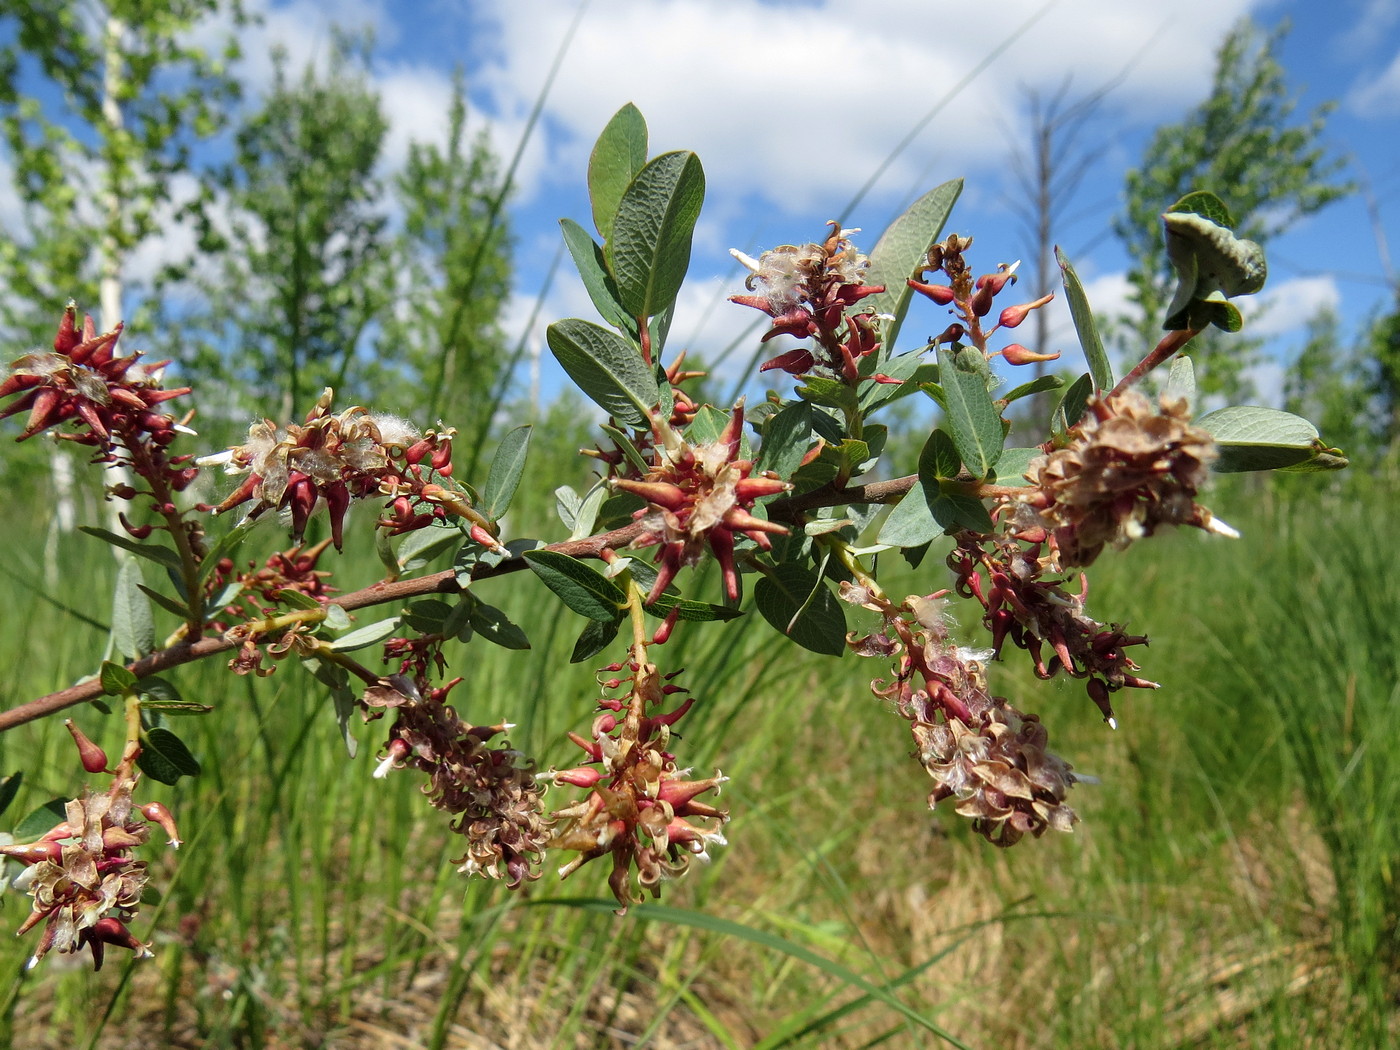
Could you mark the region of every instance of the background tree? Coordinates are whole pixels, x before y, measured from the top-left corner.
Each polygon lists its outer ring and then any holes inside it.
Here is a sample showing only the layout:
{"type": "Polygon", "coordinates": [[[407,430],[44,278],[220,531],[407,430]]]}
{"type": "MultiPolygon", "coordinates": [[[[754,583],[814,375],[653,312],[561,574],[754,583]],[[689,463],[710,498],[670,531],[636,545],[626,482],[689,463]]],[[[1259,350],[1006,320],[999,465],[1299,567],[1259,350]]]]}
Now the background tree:
{"type": "Polygon", "coordinates": [[[1372,388],[1378,400],[1378,418],[1381,424],[1380,451],[1393,454],[1400,445],[1400,287],[1397,288],[1388,311],[1379,317],[1371,326],[1365,338],[1364,349],[1372,370],[1372,388]]]}
{"type": "Polygon", "coordinates": [[[12,162],[23,216],[0,242],[0,279],[8,288],[0,307],[0,320],[37,341],[68,298],[100,299],[105,328],[120,319],[125,261],[134,249],[158,231],[161,209],[172,201],[177,177],[190,171],[190,149],[195,142],[220,130],[226,105],[237,93],[237,86],[223,71],[237,52],[232,38],[218,59],[187,43],[189,29],[224,6],[213,0],[171,0],[77,5],[61,0],[38,0],[0,12],[0,21],[14,19],[12,43],[0,50],[0,130],[12,162]],[[40,102],[57,95],[62,106],[40,102]]]}
{"type": "Polygon", "coordinates": [[[323,386],[345,387],[356,379],[357,354],[372,323],[380,316],[392,294],[387,221],[381,206],[382,186],[374,174],[388,125],[378,97],[366,76],[367,45],[339,36],[324,73],[309,67],[293,80],[285,52],[275,55],[275,80],[260,108],[243,123],[236,135],[234,158],[223,179],[232,216],[223,271],[205,285],[215,329],[238,350],[233,367],[256,399],[280,395],[280,414],[287,418],[306,409],[323,386]]]}
{"type": "MultiPolygon", "coordinates": [[[[1019,221],[1031,266],[1019,272],[1031,300],[1060,290],[1060,273],[1054,257],[1056,233],[1064,223],[1067,208],[1097,158],[1081,141],[1081,135],[1115,81],[1073,100],[1070,96],[1071,79],[1067,78],[1049,95],[1028,87],[1021,90],[1029,121],[1029,144],[1021,146],[1012,155],[1014,190],[1008,202],[1019,221]]],[[[1051,353],[1048,312],[1034,311],[1022,341],[1039,354],[1051,353]]],[[[1044,363],[1036,364],[1036,375],[1044,374],[1044,363]]]]}
{"type": "MultiPolygon", "coordinates": [[[[1160,212],[1191,190],[1212,188],[1221,193],[1239,224],[1237,233],[1262,244],[1352,190],[1350,183],[1338,179],[1345,161],[1330,156],[1322,140],[1332,103],[1321,105],[1300,121],[1293,121],[1298,99],[1289,90],[1277,52],[1288,25],[1266,33],[1246,19],[1229,33],[1218,50],[1210,95],[1179,123],[1159,126],[1145,150],[1143,166],[1127,174],[1125,208],[1113,226],[1133,261],[1128,276],[1140,317],[1121,326],[1119,335],[1125,350],[1137,354],[1160,339],[1162,321],[1176,281],[1168,265],[1160,227],[1160,212]]],[[[1193,341],[1192,355],[1207,366],[1210,390],[1235,395],[1246,385],[1241,375],[1249,360],[1238,338],[1231,341],[1229,355],[1222,355],[1218,340],[1202,335],[1193,341]]]]}
{"type": "Polygon", "coordinates": [[[510,248],[497,163],[482,132],[468,140],[465,88],[460,72],[455,77],[446,145],[412,143],[406,166],[394,179],[393,190],[404,212],[404,227],[396,252],[401,291],[392,315],[385,319],[380,340],[411,375],[398,399],[406,407],[428,405],[428,418],[436,418],[450,405],[459,425],[470,434],[484,429],[505,392],[511,369],[497,317],[510,287],[510,248]]]}

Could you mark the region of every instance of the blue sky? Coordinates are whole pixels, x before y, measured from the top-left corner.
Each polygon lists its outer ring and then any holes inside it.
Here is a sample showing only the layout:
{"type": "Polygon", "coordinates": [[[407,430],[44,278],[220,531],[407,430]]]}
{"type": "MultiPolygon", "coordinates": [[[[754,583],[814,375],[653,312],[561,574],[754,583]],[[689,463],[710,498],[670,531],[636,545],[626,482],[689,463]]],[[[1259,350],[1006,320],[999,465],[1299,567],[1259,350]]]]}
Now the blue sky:
{"type": "MultiPolygon", "coordinates": [[[[710,358],[753,323],[756,313],[722,301],[742,287],[742,273],[727,253],[814,239],[927,111],[1022,25],[1030,27],[931,121],[890,166],[848,222],[865,230],[856,243],[870,248],[886,222],[917,194],[953,176],[969,180],[948,229],[975,235],[974,264],[987,267],[1031,254],[1011,209],[1011,158],[1027,126],[1022,87],[1052,92],[1069,76],[1071,98],[1123,74],[1086,133],[1093,162],[1056,239],[1073,257],[1097,311],[1111,313],[1123,305],[1125,256],[1109,231],[1124,181],[1155,125],[1180,118],[1207,93],[1215,46],[1234,22],[1248,15],[1265,26],[1293,22],[1282,58],[1305,111],[1323,100],[1338,100],[1327,141],[1368,190],[1302,223],[1270,248],[1269,313],[1256,328],[1270,337],[1275,362],[1299,344],[1299,327],[1320,305],[1333,304],[1352,327],[1387,299],[1388,260],[1375,232],[1400,224],[1400,1],[1330,0],[1326,3],[1184,0],[1169,5],[1112,0],[1016,0],[980,6],[899,0],[591,0],[579,16],[578,0],[345,0],[248,0],[262,24],[241,31],[247,56],[240,71],[253,95],[271,80],[270,45],[287,46],[294,64],[325,59],[333,24],[372,27],[378,42],[373,74],[391,123],[384,172],[402,163],[410,140],[443,140],[453,65],[465,67],[475,128],[485,127],[500,156],[510,157],[572,23],[577,26],[519,167],[510,213],[516,241],[516,278],[506,326],[538,350],[548,320],[592,313],[581,285],[564,269],[549,293],[537,327],[522,332],[559,241],[559,216],[589,224],[583,176],[592,140],[619,105],[635,101],[649,120],[653,151],[693,148],[705,164],[709,192],[672,337],[672,349],[691,344],[710,358]]],[[[906,344],[946,323],[931,306],[906,327],[906,344]]],[[[559,381],[546,351],[540,380],[547,394],[559,381]]],[[[1276,362],[1257,377],[1266,394],[1279,384],[1276,362]]],[[[1074,348],[1065,314],[1062,346],[1074,348]]]]}

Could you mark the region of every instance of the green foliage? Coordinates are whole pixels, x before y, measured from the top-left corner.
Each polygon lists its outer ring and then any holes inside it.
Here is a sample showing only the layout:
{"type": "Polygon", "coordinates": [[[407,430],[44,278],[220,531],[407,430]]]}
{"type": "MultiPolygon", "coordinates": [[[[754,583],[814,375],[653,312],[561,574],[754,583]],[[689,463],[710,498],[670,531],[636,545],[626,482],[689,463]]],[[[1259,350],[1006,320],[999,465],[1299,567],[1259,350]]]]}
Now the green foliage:
{"type": "Polygon", "coordinates": [[[940,380],[953,441],[959,455],[975,479],[985,478],[1000,455],[1005,435],[1003,423],[989,393],[984,355],[976,351],[957,354],[945,348],[939,351],[940,380]],[[969,367],[964,362],[980,363],[981,368],[969,367]]]}
{"type": "Polygon", "coordinates": [[[1114,383],[1111,367],[1082,284],[1071,262],[1057,246],[1054,253],[1061,272],[1063,285],[1080,344],[1084,352],[1095,387],[1099,391],[1112,390],[1114,383]]]}
{"type": "Polygon", "coordinates": [[[152,779],[168,785],[174,785],[183,777],[197,777],[201,771],[200,764],[180,738],[164,727],[154,727],[141,734],[142,750],[138,760],[141,770],[152,779]]]}
{"type": "Polygon", "coordinates": [[[233,217],[220,280],[206,287],[215,332],[235,333],[239,348],[234,374],[260,403],[277,397],[283,419],[303,411],[324,386],[343,390],[355,374],[356,358],[366,329],[385,309],[393,287],[390,245],[378,204],[381,188],[373,174],[388,126],[378,98],[368,82],[365,54],[355,52],[353,41],[342,37],[332,50],[325,74],[309,67],[293,81],[285,52],[274,54],[274,81],[259,110],[245,119],[236,135],[234,159],[222,175],[233,217]]]}
{"type": "Polygon", "coordinates": [[[117,652],[128,660],[135,660],[151,652],[155,647],[155,629],[150,601],[141,589],[141,565],[133,559],[126,559],[118,574],[113,604],[112,623],[112,642],[117,652]]]}
{"type": "Polygon", "coordinates": [[[907,312],[912,292],[906,279],[919,276],[919,269],[929,250],[938,239],[963,188],[963,179],[954,179],[930,190],[893,221],[880,237],[871,251],[867,278],[870,285],[883,285],[886,290],[871,297],[870,305],[877,314],[890,316],[894,319],[886,323],[884,337],[887,350],[894,345],[907,312]]]}
{"type": "MultiPolygon", "coordinates": [[[[1219,47],[1209,95],[1179,123],[1159,127],[1146,147],[1142,166],[1127,175],[1126,208],[1113,225],[1133,261],[1129,273],[1133,301],[1142,317],[1120,331],[1118,341],[1126,356],[1135,360],[1156,343],[1172,297],[1167,248],[1159,234],[1163,204],[1201,189],[1223,191],[1243,238],[1262,244],[1350,191],[1350,184],[1337,179],[1344,162],[1331,157],[1321,140],[1332,105],[1321,105],[1301,121],[1295,121],[1296,98],[1291,94],[1276,53],[1287,25],[1265,35],[1247,20],[1234,28],[1219,47]]],[[[1243,389],[1242,373],[1250,358],[1237,339],[1225,344],[1198,336],[1192,350],[1206,366],[1204,391],[1238,395],[1243,389]]]]}
{"type": "Polygon", "coordinates": [[[805,649],[828,656],[842,656],[845,651],[846,622],[842,605],[816,572],[800,563],[784,562],[765,572],[754,587],[754,603],[760,614],[774,629],[805,649]]]}
{"type": "Polygon", "coordinates": [[[1284,380],[1285,409],[1317,421],[1320,430],[1356,459],[1376,467],[1400,447],[1400,304],[1398,299],[1390,307],[1371,319],[1354,342],[1348,343],[1342,335],[1340,320],[1332,309],[1323,310],[1308,321],[1304,342],[1290,364],[1284,380]]]}
{"type": "Polygon", "coordinates": [[[617,112],[598,139],[590,158],[589,181],[593,218],[604,243],[598,245],[576,221],[560,220],[566,244],[598,312],[623,335],[622,341],[594,325],[574,319],[550,325],[548,340],[552,352],[584,392],[622,422],[639,426],[662,395],[653,377],[644,376],[638,369],[651,373],[665,342],[675,299],[688,268],[693,232],[704,197],[705,179],[698,157],[682,150],[646,160],[647,130],[640,112],[630,103],[617,112]]]}
{"type": "MultiPolygon", "coordinates": [[[[365,839],[345,847],[339,827],[386,811],[388,791],[332,793],[309,757],[312,733],[334,734],[355,755],[358,712],[383,742],[376,779],[395,771],[429,774],[428,794],[469,845],[458,871],[536,878],[544,849],[578,853],[568,870],[610,856],[609,888],[624,907],[722,840],[726,814],[699,798],[725,779],[681,769],[677,760],[708,762],[724,742],[752,767],[748,791],[777,808],[795,799],[827,821],[828,759],[812,790],[777,791],[791,754],[828,748],[870,766],[859,794],[895,776],[864,718],[892,704],[943,807],[974,818],[972,831],[1002,845],[1074,822],[1060,801],[1077,778],[1046,751],[1038,720],[991,691],[989,656],[965,642],[942,603],[944,576],[877,575],[877,556],[898,549],[914,567],[944,533],[957,593],[999,647],[1027,650],[1025,676],[1089,678],[1089,697],[1108,718],[1110,691],[1149,686],[1122,650],[1146,640],[1090,618],[1066,584],[1106,546],[1149,535],[1160,526],[1213,521],[1193,500],[1210,443],[1170,412],[1147,418],[1138,397],[1093,399],[1112,379],[1074,269],[1060,257],[1090,370],[1070,385],[1034,380],[997,399],[989,316],[1010,272],[974,276],[960,237],[932,245],[957,192],[953,183],[923,197],[879,243],[887,293],[871,293],[867,261],[841,230],[749,260],[752,294],[734,298],[772,318],[771,334],[811,341],[764,366],[792,378],[754,410],[693,402],[678,360],[661,355],[705,187],[699,160],[681,151],[646,160],[645,123],[625,106],[595,146],[589,189],[601,244],[572,222],[563,236],[606,323],[566,318],[549,326],[548,344],[571,378],[610,417],[595,455],[605,477],[585,492],[547,485],[570,541],[497,538],[504,515],[532,521],[529,426],[507,432],[479,489],[458,475],[442,434],[379,439],[329,413],[270,450],[250,444],[227,458],[248,471],[249,518],[290,511],[298,545],[238,573],[229,568],[240,538],[204,545],[204,509],[182,513],[168,485],[189,482],[142,454],[164,454],[169,427],[122,431],[126,452],[155,497],[157,544],[95,534],[166,570],[170,586],[146,587],[136,558],[117,572],[112,644],[128,664],[150,653],[160,669],[231,650],[239,672],[311,674],[322,690],[288,689],[294,735],[265,708],[252,677],[244,694],[271,801],[252,813],[227,782],[245,755],[220,736],[176,738],[162,714],[197,710],[166,681],[134,678],[152,664],[112,665],[52,703],[122,696],[126,788],[137,745],[147,779],[168,785],[206,771],[218,784],[189,789],[275,841],[268,859],[224,855],[216,878],[314,895],[313,920],[278,924],[238,903],[227,918],[240,931],[280,929],[291,944],[280,970],[326,983],[332,941],[347,998],[362,982],[367,951],[392,962],[405,937],[441,947],[435,911],[415,911],[426,885],[386,881],[407,918],[370,947],[343,921],[339,893],[361,906],[365,839]],[[587,769],[552,762],[555,787],[588,792],[546,816],[534,763],[560,735],[552,700],[574,701],[562,662],[589,660],[615,645],[628,624],[627,656],[609,662],[588,739],[570,732],[587,769]],[[328,506],[338,549],[351,499],[379,500],[373,584],[332,589],[300,534],[314,505],[328,506]],[[740,617],[747,575],[753,606],[778,635],[815,654],[877,656],[877,697],[838,722],[841,680],[792,662],[770,632],[718,628],[692,644],[688,625],[740,617]],[[950,286],[917,285],[959,318],[935,343],[901,354],[890,344],[909,293],[899,274],[945,273],[950,286]],[[913,474],[891,454],[890,425],[870,417],[900,396],[923,390],[939,408],[913,474]],[[1008,404],[1025,395],[1062,393],[1051,435],[1042,446],[1006,449],[1008,404]],[[660,665],[695,644],[722,655],[708,673],[682,680],[660,665]],[[718,564],[726,604],[704,601],[707,558],[718,564]],[[1024,486],[1026,467],[1045,453],[1061,475],[1024,486]],[[168,612],[183,624],[158,653],[156,623],[168,612]],[[528,568],[535,578],[493,594],[499,576],[528,568]],[[471,685],[446,704],[452,660],[471,685]],[[307,860],[348,877],[306,881],[307,860]],[[388,604],[390,618],[358,625],[351,617],[388,604]],[[348,655],[384,641],[381,665],[348,655]],[[212,579],[201,563],[212,550],[227,558],[212,579]],[[889,327],[870,311],[885,304],[897,320],[889,327]],[[652,565],[634,551],[657,547],[652,565]]],[[[284,81],[240,141],[246,178],[270,151],[304,149],[346,129],[350,137],[327,149],[321,178],[371,160],[384,130],[366,88],[337,64],[327,80],[284,81]],[[333,128],[304,107],[318,99],[351,128],[333,128]]],[[[386,257],[368,199],[345,193],[303,217],[294,186],[279,200],[243,205],[302,248],[321,299],[292,297],[284,321],[328,306],[326,244],[339,237],[350,299],[386,257]]],[[[928,969],[916,959],[874,979],[784,938],[700,919],[689,924],[785,953],[865,993],[841,1006],[805,1000],[767,1044],[800,1040],[876,1000],[929,1032],[953,1038],[893,993],[928,969]]],[[[1237,244],[1217,200],[1198,194],[1176,251],[1186,310],[1255,288],[1255,254],[1237,244]]],[[[1206,416],[1228,470],[1328,466],[1338,457],[1300,417],[1233,407],[1206,416]]],[[[129,399],[120,377],[94,370],[76,393],[51,380],[96,435],[96,384],[129,399]]],[[[809,819],[790,833],[811,844],[814,868],[845,869],[847,829],[812,836],[809,819]]],[[[780,921],[844,949],[782,885],[780,921]]],[[[873,823],[891,809],[838,786],[839,810],[873,823]]],[[[329,357],[285,343],[295,399],[298,369],[326,366],[329,357]]],[[[340,345],[343,379],[371,308],[367,301],[340,345]]],[[[472,971],[458,954],[443,1000],[455,1009],[472,971]]],[[[472,890],[463,925],[481,922],[488,891],[472,890]]],[[[1168,383],[1193,398],[1194,370],[1178,363],[1168,383]]],[[[902,830],[929,788],[917,770],[915,802],[892,822],[902,830]]],[[[1394,908],[1368,906],[1362,925],[1383,929],[1394,908]]],[[[102,855],[126,864],[130,843],[114,835],[102,855]]],[[[491,968],[495,952],[472,935],[473,964],[491,968]]],[[[1033,954],[1037,967],[1053,966],[1054,942],[1033,954]]],[[[1010,1022],[998,1021],[991,1045],[1006,1044],[1010,1022]]],[[[7,393],[29,397],[25,370],[7,393]]],[[[177,878],[215,877],[191,864],[177,878]]]]}
{"type": "Polygon", "coordinates": [[[103,3],[79,6],[63,0],[37,0],[0,9],[0,121],[0,131],[9,153],[22,208],[19,227],[0,235],[0,322],[28,343],[39,342],[66,300],[96,301],[98,279],[120,282],[124,258],[136,247],[161,232],[161,210],[171,203],[175,176],[189,171],[191,144],[220,130],[237,86],[224,69],[238,55],[231,37],[216,56],[191,43],[196,29],[224,6],[215,0],[163,0],[143,4],[103,3]],[[39,100],[52,92],[64,101],[52,108],[39,100]],[[26,78],[41,76],[43,85],[26,78]]]}
{"type": "Polygon", "coordinates": [[[648,131],[644,118],[635,105],[628,103],[613,116],[599,137],[590,156],[587,178],[595,226],[605,242],[611,237],[614,220],[627,189],[646,163],[648,148],[648,131]]]}
{"type": "Polygon", "coordinates": [[[651,406],[657,402],[660,392],[654,373],[643,361],[635,349],[621,338],[595,324],[578,319],[568,319],[550,324],[547,334],[549,347],[560,364],[582,391],[617,420],[635,426],[642,425],[651,406]]]}
{"type": "Polygon", "coordinates": [[[375,381],[376,388],[395,391],[386,403],[400,411],[418,410],[425,385],[428,393],[427,418],[435,418],[449,411],[461,431],[480,444],[505,395],[515,357],[509,353],[497,321],[510,287],[511,238],[503,209],[507,191],[483,131],[468,139],[465,85],[460,70],[454,76],[446,145],[412,143],[404,169],[393,178],[393,193],[404,213],[403,231],[392,247],[397,277],[394,307],[382,316],[378,345],[392,368],[407,372],[404,382],[394,383],[391,374],[375,381]]]}
{"type": "Polygon", "coordinates": [[[482,494],[481,509],[487,518],[495,522],[505,515],[514,497],[524,470],[533,429],[529,424],[512,429],[502,438],[492,462],[482,494]]]}
{"type": "Polygon", "coordinates": [[[1317,428],[1305,419],[1289,413],[1263,407],[1233,406],[1213,411],[1198,419],[1195,424],[1213,435],[1220,456],[1211,467],[1221,473],[1264,470],[1342,469],[1347,461],[1339,458],[1335,449],[1327,449],[1321,442],[1317,428]]]}
{"type": "Polygon", "coordinates": [[[691,241],[704,196],[705,180],[699,160],[692,152],[671,152],[652,159],[635,175],[621,196],[605,244],[605,253],[622,307],[633,317],[650,319],[666,312],[672,306],[688,269],[691,241]]]}
{"type": "Polygon", "coordinates": [[[570,609],[592,620],[610,622],[619,619],[626,602],[626,594],[616,583],[579,560],[557,552],[545,551],[531,551],[524,555],[525,561],[535,573],[570,609]]]}

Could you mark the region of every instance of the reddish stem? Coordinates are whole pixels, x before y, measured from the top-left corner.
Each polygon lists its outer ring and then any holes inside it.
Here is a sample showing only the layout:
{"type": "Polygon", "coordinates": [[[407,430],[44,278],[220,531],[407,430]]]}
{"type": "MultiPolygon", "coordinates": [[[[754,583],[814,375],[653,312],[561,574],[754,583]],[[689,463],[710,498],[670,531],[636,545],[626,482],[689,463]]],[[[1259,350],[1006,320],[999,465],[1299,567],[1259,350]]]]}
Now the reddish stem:
{"type": "Polygon", "coordinates": [[[1113,397],[1128,389],[1142,377],[1163,363],[1200,332],[1200,328],[1170,331],[1153,350],[1119,382],[1108,396],[1113,397]]]}

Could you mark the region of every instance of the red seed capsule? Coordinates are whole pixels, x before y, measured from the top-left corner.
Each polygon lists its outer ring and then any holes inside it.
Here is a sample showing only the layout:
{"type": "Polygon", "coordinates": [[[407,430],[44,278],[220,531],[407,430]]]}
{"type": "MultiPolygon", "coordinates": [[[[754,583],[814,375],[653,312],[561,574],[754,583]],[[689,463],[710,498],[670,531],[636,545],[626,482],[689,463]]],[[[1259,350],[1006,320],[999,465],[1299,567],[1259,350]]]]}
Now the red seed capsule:
{"type": "Polygon", "coordinates": [[[99,773],[107,770],[108,760],[104,750],[85,735],[75,724],[72,719],[65,719],[65,726],[71,734],[79,752],[81,762],[85,770],[90,773],[99,773]]]}

